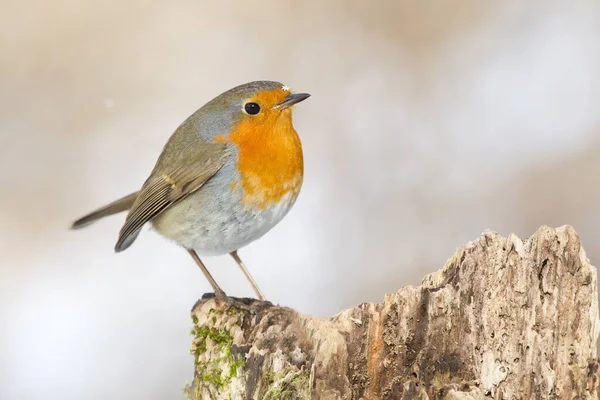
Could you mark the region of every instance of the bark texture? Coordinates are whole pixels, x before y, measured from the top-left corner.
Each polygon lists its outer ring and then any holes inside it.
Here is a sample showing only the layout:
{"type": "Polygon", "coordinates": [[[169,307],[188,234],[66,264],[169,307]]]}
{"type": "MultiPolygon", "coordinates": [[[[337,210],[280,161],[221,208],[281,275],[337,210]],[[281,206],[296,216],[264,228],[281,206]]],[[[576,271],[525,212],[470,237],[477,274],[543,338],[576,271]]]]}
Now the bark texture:
{"type": "Polygon", "coordinates": [[[192,310],[195,371],[193,383],[186,389],[188,396],[195,399],[477,399],[598,399],[600,394],[596,346],[599,328],[596,270],[589,262],[574,229],[568,226],[555,229],[543,226],[525,242],[513,235],[505,238],[486,230],[479,239],[459,248],[442,269],[425,277],[420,287],[409,286],[385,297],[382,303],[365,303],[330,318],[311,317],[287,308],[256,300],[231,298],[221,302],[211,297],[199,300],[192,310]]]}

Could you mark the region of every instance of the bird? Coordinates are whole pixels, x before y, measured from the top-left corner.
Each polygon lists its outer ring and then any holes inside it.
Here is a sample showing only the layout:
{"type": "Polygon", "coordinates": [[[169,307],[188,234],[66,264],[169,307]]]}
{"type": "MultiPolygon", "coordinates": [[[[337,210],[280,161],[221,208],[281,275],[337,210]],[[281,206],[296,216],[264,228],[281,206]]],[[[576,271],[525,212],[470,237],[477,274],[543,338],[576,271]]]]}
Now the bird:
{"type": "Polygon", "coordinates": [[[293,106],[309,98],[311,94],[294,92],[287,86],[277,81],[259,80],[239,85],[220,94],[195,111],[177,127],[165,144],[151,172],[138,190],[89,213],[72,223],[71,229],[79,229],[110,215],[127,212],[125,220],[119,232],[114,250],[117,254],[130,247],[146,224],[159,234],[183,248],[189,253],[210,284],[217,298],[225,298],[226,294],[213,278],[200,257],[230,255],[245,275],[259,300],[267,300],[238,254],[238,250],[261,238],[284,218],[295,204],[304,181],[304,165],[302,143],[292,121],[293,106]]]}

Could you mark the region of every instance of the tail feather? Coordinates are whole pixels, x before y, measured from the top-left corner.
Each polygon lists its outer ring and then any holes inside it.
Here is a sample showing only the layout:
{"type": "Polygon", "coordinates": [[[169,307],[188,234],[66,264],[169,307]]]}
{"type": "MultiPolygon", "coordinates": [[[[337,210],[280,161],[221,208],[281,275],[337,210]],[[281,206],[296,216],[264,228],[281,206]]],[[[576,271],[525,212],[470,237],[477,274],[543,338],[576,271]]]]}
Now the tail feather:
{"type": "Polygon", "coordinates": [[[113,202],[90,213],[78,219],[72,224],[71,229],[77,229],[82,228],[104,217],[112,215],[121,212],[129,210],[133,204],[137,197],[139,192],[135,192],[113,202]]]}

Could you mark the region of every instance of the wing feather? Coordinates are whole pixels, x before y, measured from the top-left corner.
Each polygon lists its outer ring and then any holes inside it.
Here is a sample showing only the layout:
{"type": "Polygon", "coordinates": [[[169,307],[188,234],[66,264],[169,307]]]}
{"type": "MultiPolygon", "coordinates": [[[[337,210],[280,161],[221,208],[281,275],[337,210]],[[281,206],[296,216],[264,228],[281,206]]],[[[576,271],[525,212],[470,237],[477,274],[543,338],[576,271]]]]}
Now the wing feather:
{"type": "Polygon", "coordinates": [[[225,164],[227,153],[225,146],[220,146],[208,158],[205,151],[199,153],[195,159],[184,159],[182,155],[178,162],[179,166],[164,169],[164,172],[154,171],[144,184],[130,211],[120,232],[115,248],[116,253],[122,251],[131,245],[144,225],[169,207],[193,192],[199,189],[225,164]]]}

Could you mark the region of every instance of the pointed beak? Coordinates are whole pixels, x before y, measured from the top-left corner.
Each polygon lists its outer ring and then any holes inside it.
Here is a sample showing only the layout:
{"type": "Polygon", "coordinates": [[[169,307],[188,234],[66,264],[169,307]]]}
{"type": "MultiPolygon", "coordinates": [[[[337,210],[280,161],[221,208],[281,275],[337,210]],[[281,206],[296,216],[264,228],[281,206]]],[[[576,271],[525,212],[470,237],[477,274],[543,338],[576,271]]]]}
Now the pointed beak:
{"type": "Polygon", "coordinates": [[[287,108],[304,100],[311,96],[307,93],[294,93],[289,95],[280,103],[278,104],[273,108],[278,109],[282,109],[287,108]]]}

